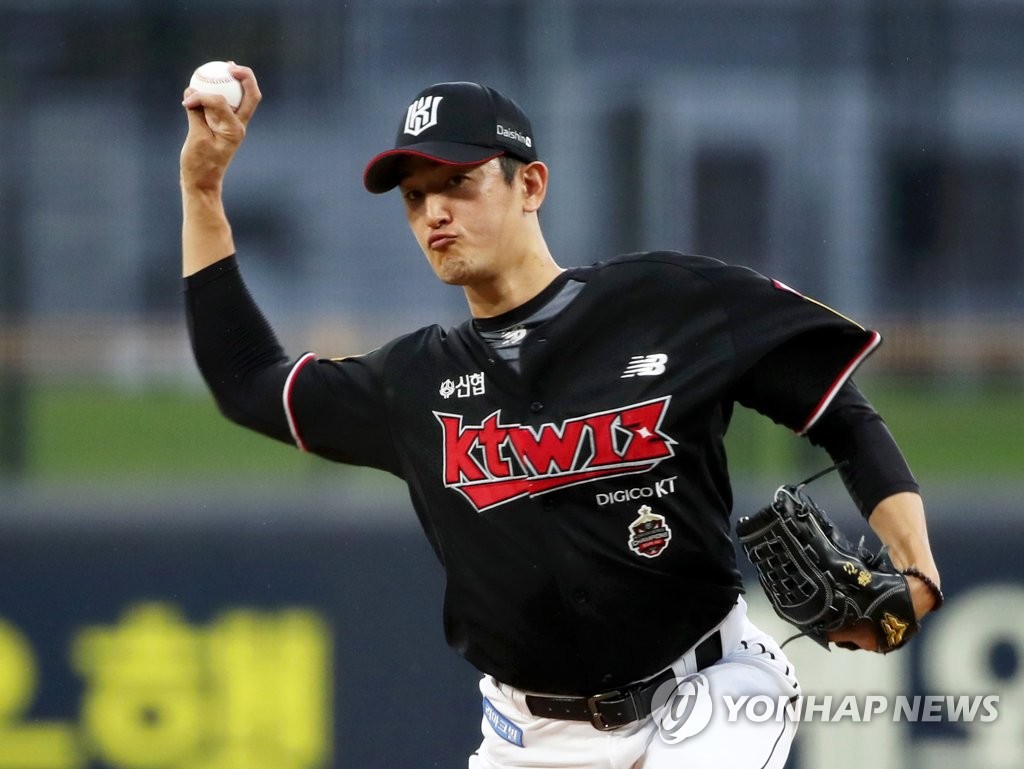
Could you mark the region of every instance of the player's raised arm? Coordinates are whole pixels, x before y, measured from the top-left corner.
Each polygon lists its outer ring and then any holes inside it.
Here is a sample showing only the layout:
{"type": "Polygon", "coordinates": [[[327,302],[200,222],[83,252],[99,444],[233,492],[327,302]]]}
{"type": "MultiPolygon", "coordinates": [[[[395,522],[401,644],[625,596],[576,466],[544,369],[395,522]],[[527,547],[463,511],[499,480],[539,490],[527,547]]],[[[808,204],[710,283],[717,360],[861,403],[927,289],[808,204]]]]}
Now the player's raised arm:
{"type": "Polygon", "coordinates": [[[250,295],[238,271],[232,234],[222,201],[223,182],[227,168],[245,136],[247,126],[261,98],[252,69],[231,64],[225,72],[240,82],[243,94],[236,110],[221,91],[196,89],[206,87],[194,79],[182,99],[188,119],[188,132],[180,155],[180,181],[182,196],[182,247],[186,310],[194,357],[221,411],[232,421],[288,443],[292,437],[280,405],[282,388],[291,367],[273,332],[250,295]]]}
{"type": "Polygon", "coordinates": [[[241,83],[243,94],[238,109],[233,109],[223,94],[200,91],[190,85],[184,94],[183,104],[188,118],[188,132],[180,154],[180,180],[183,214],[182,237],[183,275],[188,276],[234,253],[234,245],[230,226],[223,206],[222,195],[225,173],[235,153],[244,139],[247,127],[261,98],[255,75],[250,68],[231,64],[227,71],[241,83]]]}

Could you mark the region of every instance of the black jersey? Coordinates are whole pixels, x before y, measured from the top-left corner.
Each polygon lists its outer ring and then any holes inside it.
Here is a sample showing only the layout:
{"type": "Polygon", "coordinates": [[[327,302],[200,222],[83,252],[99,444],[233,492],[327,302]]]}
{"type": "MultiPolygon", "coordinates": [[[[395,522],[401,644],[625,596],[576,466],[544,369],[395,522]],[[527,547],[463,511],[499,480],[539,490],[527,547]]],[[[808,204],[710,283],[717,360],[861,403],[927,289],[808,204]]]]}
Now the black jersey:
{"type": "MultiPolygon", "coordinates": [[[[242,424],[335,460],[382,468],[405,479],[422,525],[446,572],[445,626],[448,642],[481,670],[520,688],[562,693],[592,693],[645,677],[669,664],[726,614],[741,588],[730,537],[731,496],[723,443],[734,402],[749,406],[801,433],[812,427],[851,372],[879,343],[879,335],[750,270],[703,258],[664,252],[634,255],[570,272],[585,287],[558,314],[533,327],[522,341],[518,373],[489,346],[471,320],[454,329],[423,328],[362,357],[320,361],[311,353],[291,365],[239,279],[233,258],[213,265],[187,281],[190,329],[198,363],[225,413],[242,424]]],[[[902,488],[898,479],[885,479],[868,497],[902,488]]],[[[844,433],[844,419],[834,419],[827,433],[844,433]]]]}
{"type": "Polygon", "coordinates": [[[570,272],[586,286],[565,310],[532,331],[522,345],[519,374],[497,355],[468,321],[447,332],[434,325],[402,337],[369,354],[335,361],[303,356],[286,377],[283,401],[290,431],[299,447],[336,460],[381,468],[406,480],[418,517],[446,573],[445,629],[448,642],[479,669],[519,688],[582,695],[639,680],[667,666],[728,612],[742,588],[730,535],[731,493],[723,441],[735,402],[748,406],[801,433],[810,427],[851,372],[881,341],[878,334],[755,272],[706,258],[659,252],[631,255],[570,272]]]}

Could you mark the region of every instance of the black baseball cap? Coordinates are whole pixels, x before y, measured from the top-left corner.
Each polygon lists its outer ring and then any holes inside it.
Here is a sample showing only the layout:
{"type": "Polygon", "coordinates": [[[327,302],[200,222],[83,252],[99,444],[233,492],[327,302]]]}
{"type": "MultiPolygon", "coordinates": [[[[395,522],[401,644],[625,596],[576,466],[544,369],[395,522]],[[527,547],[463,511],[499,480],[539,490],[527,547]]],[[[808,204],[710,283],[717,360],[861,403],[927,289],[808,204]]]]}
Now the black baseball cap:
{"type": "Polygon", "coordinates": [[[538,160],[530,122],[523,111],[515,102],[492,88],[471,82],[451,82],[432,85],[419,93],[408,107],[398,130],[394,148],[380,153],[370,161],[364,172],[364,185],[371,193],[383,193],[397,186],[401,178],[403,157],[416,156],[451,165],[474,165],[505,154],[529,162],[538,160]]]}

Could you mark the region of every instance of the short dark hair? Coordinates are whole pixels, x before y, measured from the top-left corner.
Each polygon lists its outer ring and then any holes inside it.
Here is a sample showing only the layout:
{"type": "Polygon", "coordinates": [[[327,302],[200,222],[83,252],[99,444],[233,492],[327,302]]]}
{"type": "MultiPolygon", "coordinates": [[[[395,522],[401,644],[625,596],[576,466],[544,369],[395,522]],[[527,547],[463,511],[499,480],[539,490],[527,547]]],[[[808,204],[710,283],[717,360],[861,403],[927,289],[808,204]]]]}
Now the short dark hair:
{"type": "Polygon", "coordinates": [[[507,154],[503,154],[498,158],[503,177],[506,183],[511,185],[519,168],[525,165],[523,161],[507,154]]]}

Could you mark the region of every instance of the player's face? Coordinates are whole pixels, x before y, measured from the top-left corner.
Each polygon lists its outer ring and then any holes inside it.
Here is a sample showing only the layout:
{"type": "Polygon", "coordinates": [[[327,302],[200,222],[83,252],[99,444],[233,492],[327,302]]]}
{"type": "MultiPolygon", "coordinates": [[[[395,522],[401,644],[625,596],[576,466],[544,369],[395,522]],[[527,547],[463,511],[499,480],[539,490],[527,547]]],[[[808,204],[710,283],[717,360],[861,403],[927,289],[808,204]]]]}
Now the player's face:
{"type": "Polygon", "coordinates": [[[450,166],[415,157],[409,161],[406,175],[400,184],[408,221],[416,239],[438,277],[450,285],[473,286],[493,282],[510,266],[524,237],[520,186],[506,182],[497,159],[473,166],[450,166]]]}

